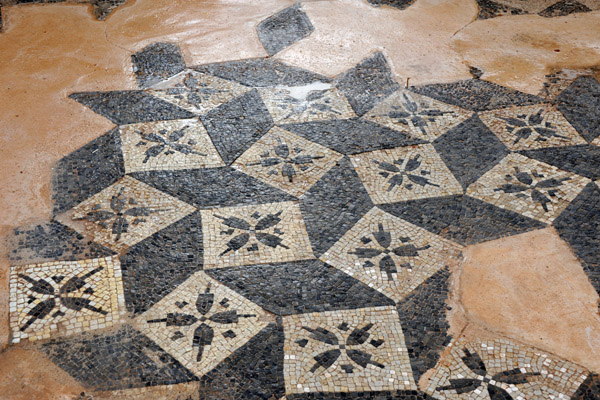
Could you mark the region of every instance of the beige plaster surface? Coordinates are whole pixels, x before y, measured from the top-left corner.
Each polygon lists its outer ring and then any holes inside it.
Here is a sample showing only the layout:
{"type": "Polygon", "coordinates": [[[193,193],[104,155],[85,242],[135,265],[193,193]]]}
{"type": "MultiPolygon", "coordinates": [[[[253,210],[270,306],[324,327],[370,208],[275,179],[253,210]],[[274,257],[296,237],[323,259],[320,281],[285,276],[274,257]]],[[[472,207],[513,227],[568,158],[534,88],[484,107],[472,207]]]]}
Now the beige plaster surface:
{"type": "Polygon", "coordinates": [[[558,235],[552,227],[467,247],[463,253],[465,260],[460,271],[458,294],[467,322],[534,346],[580,364],[594,371],[600,371],[600,317],[598,313],[598,296],[568,245],[558,235]]]}

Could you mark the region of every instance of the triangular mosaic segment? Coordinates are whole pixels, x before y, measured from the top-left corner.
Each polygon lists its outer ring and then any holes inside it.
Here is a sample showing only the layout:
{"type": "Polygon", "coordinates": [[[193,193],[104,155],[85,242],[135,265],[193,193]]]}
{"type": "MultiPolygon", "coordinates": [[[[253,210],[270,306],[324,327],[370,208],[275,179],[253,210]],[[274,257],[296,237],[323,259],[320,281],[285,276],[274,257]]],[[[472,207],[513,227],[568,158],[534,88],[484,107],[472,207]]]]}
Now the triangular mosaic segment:
{"type": "Polygon", "coordinates": [[[372,391],[375,387],[378,391],[391,390],[416,389],[401,328],[395,306],[381,307],[292,315],[283,318],[285,340],[284,355],[284,370],[286,394],[317,392],[335,393],[372,391]]]}
{"type": "Polygon", "coordinates": [[[432,141],[447,131],[468,118],[472,112],[428,97],[413,93],[407,90],[399,90],[378,104],[363,117],[366,119],[395,130],[406,132],[417,138],[425,140],[432,141]]]}
{"type": "Polygon", "coordinates": [[[126,176],[119,181],[76,206],[69,212],[61,215],[61,222],[84,234],[91,236],[97,242],[116,251],[122,251],[194,211],[195,208],[177,199],[159,191],[129,176],[126,176]]]}
{"type": "Polygon", "coordinates": [[[125,169],[127,173],[152,170],[174,170],[225,166],[202,124],[197,119],[188,119],[145,123],[126,125],[120,127],[121,140],[125,169]]]}
{"type": "Polygon", "coordinates": [[[515,107],[495,110],[479,113],[479,117],[500,140],[512,151],[552,147],[579,145],[587,143],[567,121],[558,110],[547,105],[541,104],[539,105],[515,107]]]}
{"type": "Polygon", "coordinates": [[[463,189],[436,152],[434,147],[429,144],[381,150],[354,155],[350,158],[364,186],[375,204],[389,203],[431,197],[435,197],[462,193],[463,189]]]}
{"type": "Polygon", "coordinates": [[[321,177],[343,157],[341,154],[315,143],[309,141],[290,132],[277,127],[274,127],[236,160],[232,167],[295,196],[300,196],[310,189],[321,177]]]}
{"type": "Polygon", "coordinates": [[[462,247],[377,208],[373,208],[333,246],[320,257],[320,259],[343,271],[354,278],[383,293],[395,301],[400,301],[433,274],[448,264],[457,260],[462,247]]]}
{"type": "Polygon", "coordinates": [[[347,100],[340,90],[334,88],[328,83],[318,83],[309,85],[292,87],[285,87],[265,88],[259,89],[260,94],[274,121],[279,124],[350,118],[356,116],[347,100]]]}
{"type": "Polygon", "coordinates": [[[121,277],[121,271],[118,259],[113,257],[74,261],[59,261],[13,267],[10,273],[10,301],[9,305],[12,342],[17,343],[24,339],[39,340],[57,336],[67,336],[86,331],[105,328],[118,324],[126,310],[121,277]]]}
{"type": "Polygon", "coordinates": [[[560,170],[555,167],[526,157],[515,153],[511,153],[497,165],[485,174],[468,188],[467,194],[473,197],[537,220],[546,223],[551,223],[569,204],[587,184],[590,180],[571,173],[560,170]]]}
{"type": "Polygon", "coordinates": [[[198,114],[203,114],[241,95],[251,89],[237,83],[188,69],[165,81],[156,84],[147,92],[154,96],[180,107],[188,111],[198,114]]]}
{"type": "Polygon", "coordinates": [[[230,267],[263,263],[302,260],[314,258],[300,209],[296,202],[281,202],[247,206],[220,208],[201,211],[203,228],[204,252],[204,269],[230,267]]]}
{"type": "Polygon", "coordinates": [[[425,391],[437,399],[465,400],[470,399],[569,399],[587,377],[587,373],[580,367],[570,362],[562,360],[533,348],[503,339],[497,339],[471,343],[461,339],[451,344],[451,351],[442,364],[435,367],[425,391]]]}
{"type": "Polygon", "coordinates": [[[188,369],[200,377],[208,372],[264,328],[269,322],[266,312],[258,306],[211,278],[200,270],[193,275],[176,289],[156,304],[149,310],[135,319],[134,326],[158,344],[188,369]]]}

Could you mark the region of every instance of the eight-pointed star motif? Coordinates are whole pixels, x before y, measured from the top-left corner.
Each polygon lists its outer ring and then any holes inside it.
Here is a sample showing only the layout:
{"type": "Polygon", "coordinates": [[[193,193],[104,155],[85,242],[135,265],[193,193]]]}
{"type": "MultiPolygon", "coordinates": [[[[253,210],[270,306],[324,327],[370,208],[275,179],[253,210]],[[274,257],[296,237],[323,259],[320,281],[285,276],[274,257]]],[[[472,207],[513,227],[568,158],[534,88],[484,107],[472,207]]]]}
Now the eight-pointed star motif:
{"type": "Polygon", "coordinates": [[[512,151],[540,148],[586,144],[586,142],[568,122],[558,110],[547,105],[540,105],[524,106],[480,112],[479,117],[490,129],[512,151]]]}
{"type": "Polygon", "coordinates": [[[450,105],[431,98],[403,90],[398,90],[373,108],[364,118],[396,130],[405,132],[417,138],[432,141],[468,118],[472,113],[455,106],[450,105]]]}
{"type": "Polygon", "coordinates": [[[209,371],[255,335],[268,324],[269,320],[265,311],[254,303],[213,279],[201,270],[190,277],[173,291],[157,303],[149,310],[134,319],[134,326],[158,344],[196,375],[200,377],[209,371]]]}
{"type": "Polygon", "coordinates": [[[300,196],[307,192],[319,179],[341,159],[342,155],[321,145],[314,143],[280,128],[274,127],[241,156],[236,161],[232,167],[296,196],[300,196]]]}
{"type": "Polygon", "coordinates": [[[352,157],[352,161],[359,176],[374,203],[378,204],[457,194],[462,193],[462,188],[435,150],[433,146],[429,144],[414,146],[402,147],[357,154],[352,157]]]}
{"type": "Polygon", "coordinates": [[[429,277],[459,256],[461,246],[374,207],[346,233],[342,238],[319,258],[381,292],[396,301],[400,301],[429,277]]]}

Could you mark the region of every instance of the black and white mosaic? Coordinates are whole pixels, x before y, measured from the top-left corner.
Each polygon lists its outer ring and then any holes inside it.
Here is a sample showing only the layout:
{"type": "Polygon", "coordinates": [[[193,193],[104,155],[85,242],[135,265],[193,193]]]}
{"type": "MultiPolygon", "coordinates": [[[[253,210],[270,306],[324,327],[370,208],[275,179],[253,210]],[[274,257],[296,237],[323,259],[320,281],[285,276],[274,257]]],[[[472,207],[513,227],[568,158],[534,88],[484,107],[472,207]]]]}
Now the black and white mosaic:
{"type": "MultiPolygon", "coordinates": [[[[584,398],[598,394],[598,378],[577,365],[508,341],[473,343],[450,337],[447,317],[451,272],[464,246],[553,225],[576,253],[595,288],[600,291],[599,226],[600,204],[598,138],[599,116],[593,103],[600,84],[590,77],[577,79],[552,102],[476,79],[461,82],[400,89],[383,54],[378,52],[333,79],[267,58],[186,67],[176,45],[158,42],[132,56],[140,90],[76,93],[69,96],[118,125],[57,163],[52,181],[53,219],[47,223],[16,230],[11,241],[10,311],[13,342],[28,340],[90,390],[118,390],[194,382],[202,399],[401,399],[464,398],[491,399],[584,398]],[[433,368],[428,384],[419,387],[420,378],[433,368]],[[440,355],[450,344],[449,357],[440,365],[440,355]]],[[[313,27],[298,4],[262,22],[258,28],[262,42],[271,55],[309,34],[313,27]]]]}

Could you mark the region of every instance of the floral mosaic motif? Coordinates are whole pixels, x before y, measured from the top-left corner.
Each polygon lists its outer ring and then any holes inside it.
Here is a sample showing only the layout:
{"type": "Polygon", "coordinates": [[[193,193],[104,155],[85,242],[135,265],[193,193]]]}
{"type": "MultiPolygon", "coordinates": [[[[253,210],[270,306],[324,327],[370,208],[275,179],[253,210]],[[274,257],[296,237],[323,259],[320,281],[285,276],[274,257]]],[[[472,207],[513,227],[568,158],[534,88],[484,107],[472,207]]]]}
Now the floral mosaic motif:
{"type": "Polygon", "coordinates": [[[294,123],[320,120],[343,119],[355,116],[347,100],[338,89],[331,89],[331,85],[326,83],[314,83],[310,85],[295,87],[282,87],[259,89],[261,95],[273,119],[277,123],[294,123]]]}
{"type": "Polygon", "coordinates": [[[192,212],[195,208],[130,177],[126,176],[119,181],[88,199],[68,212],[58,217],[59,221],[78,231],[91,235],[99,243],[113,249],[120,251],[134,244],[192,212]]]}
{"type": "Polygon", "coordinates": [[[296,196],[300,196],[310,189],[314,183],[341,159],[342,155],[325,147],[309,141],[288,131],[275,127],[266,134],[241,156],[232,166],[237,169],[296,196]]]}
{"type": "Polygon", "coordinates": [[[456,194],[462,194],[462,188],[431,144],[418,145],[381,150],[359,154],[352,157],[352,161],[357,172],[367,191],[375,204],[387,203],[456,194]]]}
{"type": "Polygon", "coordinates": [[[124,309],[124,301],[119,262],[109,257],[105,258],[77,261],[51,262],[14,267],[11,271],[10,284],[10,323],[13,334],[13,343],[25,338],[33,340],[49,337],[56,334],[61,327],[61,334],[72,334],[86,329],[110,326],[120,319],[120,314],[124,309]]]}
{"type": "Polygon", "coordinates": [[[164,121],[126,125],[121,127],[121,138],[126,172],[157,170],[172,170],[223,166],[224,165],[202,124],[197,119],[191,120],[180,120],[164,121]]]}
{"type": "Polygon", "coordinates": [[[442,268],[454,262],[459,257],[461,246],[374,207],[343,236],[319,258],[396,301],[400,301],[409,294],[423,282],[442,268]]]}
{"type": "Polygon", "coordinates": [[[552,166],[515,153],[510,153],[502,161],[467,188],[467,194],[479,199],[538,220],[550,224],[591,180],[562,170],[552,166]]]}
{"type": "Polygon", "coordinates": [[[543,399],[570,399],[587,377],[587,373],[580,367],[568,361],[562,360],[531,347],[504,339],[497,338],[478,342],[470,342],[460,338],[449,345],[446,355],[432,370],[425,391],[436,399],[462,400],[473,399],[510,400],[543,399]]]}
{"type": "Polygon", "coordinates": [[[352,392],[371,391],[373,382],[377,382],[378,390],[397,390],[414,388],[414,382],[397,312],[393,306],[293,315],[283,318],[285,340],[284,349],[284,372],[287,394],[310,392],[352,392]]]}
{"type": "MultiPolygon", "coordinates": [[[[373,323],[369,323],[361,327],[356,327],[349,332],[350,328],[348,322],[344,322],[336,327],[341,337],[335,333],[324,328],[320,327],[312,328],[304,326],[301,328],[309,332],[308,339],[317,340],[333,348],[313,356],[315,363],[309,371],[314,373],[320,368],[328,369],[336,362],[344,351],[348,357],[355,364],[344,364],[340,366],[347,374],[351,374],[356,366],[365,368],[370,364],[379,368],[385,368],[384,364],[377,362],[369,352],[353,348],[362,345],[369,339],[371,335],[368,331],[373,327],[373,323]]],[[[385,342],[383,339],[372,338],[369,342],[369,346],[376,348],[385,342]]],[[[301,347],[306,346],[306,339],[301,339],[295,342],[301,347]]]]}
{"type": "Polygon", "coordinates": [[[203,224],[204,252],[204,268],[216,268],[263,263],[302,260],[314,258],[300,210],[296,202],[281,202],[256,205],[205,210],[201,211],[203,224]]]}
{"type": "MultiPolygon", "coordinates": [[[[195,304],[197,310],[200,315],[181,313],[170,313],[164,318],[148,320],[147,323],[165,323],[167,326],[196,327],[194,331],[192,346],[198,349],[196,360],[200,363],[204,351],[204,347],[211,345],[215,334],[214,330],[209,324],[219,324],[226,325],[237,324],[240,318],[245,318],[256,317],[256,314],[238,314],[238,311],[234,309],[225,311],[215,312],[214,308],[215,296],[212,292],[209,284],[204,292],[199,294],[195,304]]],[[[228,330],[222,334],[224,337],[229,338],[235,337],[236,333],[232,330],[228,330]]],[[[184,336],[181,332],[177,331],[170,339],[177,340],[184,336]]],[[[221,300],[221,306],[228,307],[228,300],[225,298],[221,300]]],[[[179,303],[179,305],[185,306],[187,304],[179,303]]]]}
{"type": "Polygon", "coordinates": [[[406,132],[418,138],[432,141],[470,116],[470,113],[457,107],[423,96],[405,90],[401,90],[394,93],[367,113],[365,118],[393,129],[406,132]]]}
{"type": "Polygon", "coordinates": [[[540,372],[525,372],[520,368],[515,368],[507,371],[503,371],[490,376],[487,371],[485,364],[477,353],[464,348],[464,355],[462,359],[464,363],[478,378],[450,379],[450,385],[438,387],[436,391],[445,391],[452,390],[459,394],[472,392],[481,386],[486,387],[491,400],[501,400],[512,399],[512,396],[503,388],[497,385],[500,383],[515,385],[527,383],[531,377],[540,376],[540,372]]]}
{"type": "Polygon", "coordinates": [[[407,182],[403,187],[409,190],[413,190],[413,183],[424,187],[427,185],[438,187],[440,186],[430,181],[426,176],[430,174],[430,171],[423,169],[418,170],[422,163],[419,159],[422,157],[418,154],[410,158],[405,159],[401,158],[395,160],[391,163],[384,161],[372,160],[382,171],[379,173],[382,177],[386,178],[389,185],[387,191],[392,191],[397,186],[401,186],[404,182],[406,177],[407,182]],[[414,172],[421,173],[418,175],[414,172]]]}
{"type": "Polygon", "coordinates": [[[86,212],[83,216],[74,217],[73,220],[85,220],[97,223],[102,229],[109,230],[116,243],[120,240],[123,233],[127,233],[130,225],[134,226],[147,221],[146,217],[158,212],[166,212],[170,209],[154,209],[150,207],[140,206],[134,197],[126,197],[124,194],[125,187],[120,187],[117,194],[111,196],[109,209],[104,209],[100,203],[94,203],[90,211],[86,212]]]}
{"type": "Polygon", "coordinates": [[[498,137],[510,150],[523,150],[537,148],[586,144],[584,140],[562,115],[559,111],[547,105],[534,105],[495,110],[480,113],[480,118],[498,137]]]}
{"type": "Polygon", "coordinates": [[[94,294],[94,289],[89,286],[88,278],[94,275],[103,269],[103,267],[99,267],[80,276],[74,276],[65,281],[65,276],[61,275],[56,275],[47,280],[42,278],[36,279],[23,274],[16,275],[29,284],[28,289],[36,294],[30,297],[30,302],[39,301],[38,304],[26,313],[31,317],[19,329],[24,332],[30,325],[38,319],[43,319],[54,311],[57,311],[51,316],[55,317],[65,315],[59,308],[62,306],[75,311],[80,311],[86,309],[104,315],[108,312],[92,305],[94,303],[89,299],[78,296],[78,292],[85,286],[84,294],[94,294]],[[46,299],[41,302],[37,295],[46,299]]]}
{"type": "MultiPolygon", "coordinates": [[[[253,236],[261,244],[274,248],[280,246],[286,249],[290,249],[287,245],[283,244],[283,239],[281,236],[285,233],[278,228],[273,229],[273,235],[265,231],[276,226],[281,222],[280,214],[281,216],[282,210],[274,214],[269,214],[263,217],[257,212],[251,216],[255,221],[247,222],[246,220],[233,216],[229,217],[225,217],[215,214],[215,217],[221,219],[224,226],[230,228],[222,231],[221,234],[228,236],[234,234],[236,230],[240,232],[226,243],[227,248],[219,255],[222,256],[231,251],[236,251],[248,244],[250,237],[253,236]]],[[[250,251],[257,251],[259,247],[255,244],[246,249],[250,251]]]]}
{"type": "MultiPolygon", "coordinates": [[[[383,224],[378,225],[379,230],[370,233],[380,248],[366,247],[358,247],[348,253],[355,255],[360,259],[369,259],[363,263],[363,268],[371,268],[375,267],[373,260],[378,258],[383,255],[379,260],[378,265],[380,271],[386,274],[388,280],[394,280],[393,274],[398,273],[396,261],[395,262],[393,255],[400,259],[398,266],[402,268],[412,269],[411,262],[401,262],[408,257],[415,257],[419,256],[419,251],[428,249],[432,246],[428,245],[417,247],[413,244],[409,242],[412,240],[408,237],[399,237],[400,242],[409,244],[404,244],[391,248],[392,240],[392,233],[384,229],[383,224]]],[[[366,245],[372,243],[372,239],[367,236],[363,236],[360,241],[366,245]]]]}
{"type": "Polygon", "coordinates": [[[149,310],[135,318],[133,325],[154,341],[196,375],[201,376],[211,370],[265,327],[271,321],[265,311],[244,297],[213,279],[200,270],[191,276],[172,292],[158,302],[149,310]]]}
{"type": "Polygon", "coordinates": [[[190,70],[186,70],[165,81],[159,83],[153,86],[149,91],[152,95],[176,105],[194,113],[203,114],[230,100],[241,95],[251,89],[239,84],[209,75],[190,70]]]}
{"type": "Polygon", "coordinates": [[[557,191],[563,184],[563,182],[568,181],[571,177],[551,178],[545,178],[545,176],[535,171],[527,172],[520,171],[519,167],[514,167],[514,173],[505,176],[508,183],[504,184],[499,187],[494,189],[494,191],[501,191],[505,193],[514,193],[516,197],[525,198],[530,198],[537,204],[541,205],[544,211],[549,212],[548,203],[552,202],[550,198],[556,197],[557,191]]]}

